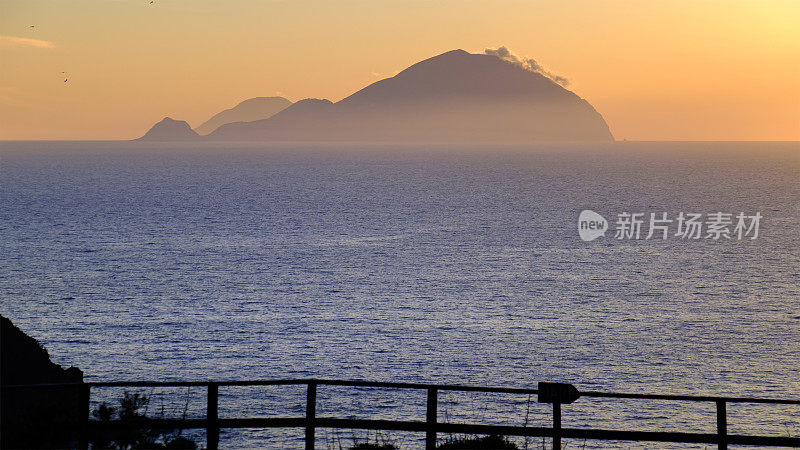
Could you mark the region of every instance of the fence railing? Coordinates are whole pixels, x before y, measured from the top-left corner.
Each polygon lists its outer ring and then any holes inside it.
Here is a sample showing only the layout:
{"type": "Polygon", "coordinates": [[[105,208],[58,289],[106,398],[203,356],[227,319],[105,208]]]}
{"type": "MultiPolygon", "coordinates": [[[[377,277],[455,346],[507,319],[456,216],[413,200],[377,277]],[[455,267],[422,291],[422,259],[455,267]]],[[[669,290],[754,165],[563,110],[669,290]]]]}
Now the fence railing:
{"type": "MultiPolygon", "coordinates": [[[[82,391],[86,412],[85,445],[93,432],[117,427],[128,426],[118,421],[103,422],[90,420],[89,407],[92,387],[205,387],[207,391],[207,410],[205,419],[149,419],[145,426],[151,429],[206,429],[207,449],[216,449],[219,445],[220,429],[249,428],[305,428],[305,449],[314,449],[317,428],[405,431],[425,433],[425,450],[435,450],[438,433],[495,434],[508,436],[552,438],[552,449],[561,449],[561,439],[570,439],[715,444],[722,450],[731,445],[749,445],[787,447],[800,447],[800,437],[728,434],[727,405],[732,403],[800,405],[800,399],[774,399],[739,397],[672,395],[578,391],[573,385],[562,383],[539,383],[537,389],[413,383],[403,383],[321,379],[285,379],[271,380],[193,382],[97,382],[73,384],[82,391]],[[714,403],[716,408],[716,433],[704,433],[665,431],[616,430],[597,428],[563,428],[561,406],[574,402],[582,397],[714,403]],[[438,422],[438,394],[444,391],[452,391],[536,395],[539,403],[552,404],[552,427],[540,427],[438,422]],[[427,391],[425,421],[359,419],[346,419],[330,417],[317,417],[317,386],[337,386],[418,390],[427,391]],[[219,418],[219,386],[283,386],[306,385],[306,409],[305,416],[256,418],[219,418]]],[[[4,386],[3,389],[35,389],[70,386],[70,384],[30,385],[4,386]]]]}

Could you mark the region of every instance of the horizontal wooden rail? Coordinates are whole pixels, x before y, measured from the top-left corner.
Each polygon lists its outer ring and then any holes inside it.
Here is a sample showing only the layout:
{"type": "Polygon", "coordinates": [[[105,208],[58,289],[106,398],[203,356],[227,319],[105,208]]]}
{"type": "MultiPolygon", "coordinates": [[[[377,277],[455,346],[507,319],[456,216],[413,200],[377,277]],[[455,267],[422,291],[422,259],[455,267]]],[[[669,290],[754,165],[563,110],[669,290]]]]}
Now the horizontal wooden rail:
{"type": "MultiPolygon", "coordinates": [[[[3,386],[2,389],[41,388],[49,386],[56,387],[86,385],[94,387],[206,387],[210,384],[215,384],[219,386],[250,386],[307,385],[312,381],[318,385],[360,387],[381,388],[413,389],[426,390],[433,387],[441,391],[485,392],[490,393],[537,394],[539,389],[527,388],[487,387],[482,386],[441,384],[389,382],[382,382],[355,380],[311,379],[275,379],[271,380],[200,381],[129,381],[109,382],[61,383],[10,385],[3,386]]],[[[581,397],[616,398],[685,401],[714,402],[721,400],[730,403],[763,403],[800,405],[800,399],[787,399],[717,396],[704,396],[657,394],[621,393],[595,391],[580,391],[581,397]]]]}
{"type": "Polygon", "coordinates": [[[96,387],[189,387],[193,386],[204,387],[211,383],[221,386],[247,386],[306,385],[313,383],[319,385],[353,387],[427,390],[432,387],[441,391],[456,391],[524,394],[538,394],[538,389],[522,388],[490,387],[463,385],[429,384],[417,383],[387,382],[380,382],[356,380],[310,379],[278,379],[272,380],[214,381],[210,382],[204,381],[195,382],[173,381],[164,381],[160,382],[150,381],[110,382],[94,382],[84,383],[96,387]]]}
{"type": "Polygon", "coordinates": [[[91,434],[106,430],[125,428],[131,425],[120,421],[101,422],[88,419],[89,390],[94,387],[205,387],[207,391],[207,415],[205,419],[146,419],[136,424],[140,427],[152,429],[206,429],[208,449],[218,448],[220,429],[251,428],[305,428],[305,449],[314,449],[316,428],[383,430],[404,431],[425,433],[425,449],[435,449],[438,433],[495,434],[508,436],[551,437],[554,449],[560,448],[561,439],[633,441],[714,444],[724,450],[729,444],[742,445],[800,447],[800,438],[787,436],[730,435],[727,431],[727,403],[734,403],[800,405],[800,399],[790,399],[621,393],[590,391],[579,391],[571,385],[559,383],[540,383],[538,389],[414,383],[378,382],[354,380],[308,379],[280,379],[275,380],[217,381],[186,382],[182,381],[155,382],[151,381],[70,383],[3,386],[3,390],[80,387],[85,394],[87,414],[86,434],[91,434]],[[717,433],[696,433],[665,431],[613,430],[597,428],[562,428],[561,405],[576,401],[579,397],[702,402],[715,403],[717,433]],[[463,423],[438,423],[438,394],[442,391],[450,391],[538,395],[540,402],[552,403],[553,421],[552,427],[533,427],[463,423]],[[423,390],[427,393],[425,421],[350,419],[316,416],[317,393],[319,386],[340,386],[362,388],[423,390]],[[293,385],[306,387],[306,413],[304,417],[223,418],[218,417],[219,388],[241,386],[282,386],[293,385]]]}

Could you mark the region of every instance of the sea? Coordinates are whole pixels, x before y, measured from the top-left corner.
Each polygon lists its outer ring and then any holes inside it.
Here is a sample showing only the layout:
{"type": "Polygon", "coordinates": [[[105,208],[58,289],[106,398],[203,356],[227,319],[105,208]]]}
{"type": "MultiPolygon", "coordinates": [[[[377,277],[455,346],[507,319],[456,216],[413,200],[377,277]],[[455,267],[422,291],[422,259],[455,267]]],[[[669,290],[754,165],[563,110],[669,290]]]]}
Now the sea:
{"type": "MultiPolygon", "coordinates": [[[[532,388],[542,381],[571,383],[583,391],[800,398],[800,142],[630,142],[482,147],[210,143],[69,142],[1,142],[0,153],[0,312],[47,348],[54,363],[81,368],[86,381],[188,381],[317,378],[532,388]],[[606,221],[606,232],[583,241],[578,218],[588,209],[606,221]]],[[[563,426],[714,433],[716,429],[714,404],[582,398],[563,408],[563,426]]],[[[425,392],[320,386],[318,417],[425,420],[425,392]]],[[[550,408],[527,395],[443,393],[439,402],[439,421],[550,426],[550,408]]],[[[220,389],[220,417],[298,416],[305,412],[305,387],[229,387],[220,389]]],[[[730,404],[728,408],[729,433],[800,436],[800,406],[730,404]]],[[[138,388],[150,398],[149,415],[204,417],[205,390],[198,388],[138,388]]],[[[227,448],[303,448],[303,429],[223,429],[220,445],[227,448]]],[[[319,429],[318,448],[343,449],[364,441],[387,441],[401,448],[420,448],[423,436],[414,433],[319,429]]],[[[668,448],[663,444],[566,441],[571,448],[668,448]]],[[[91,401],[115,403],[123,388],[94,388],[91,401]]],[[[526,448],[550,447],[540,438],[517,443],[526,448]]],[[[185,431],[202,443],[203,431],[185,431]]]]}

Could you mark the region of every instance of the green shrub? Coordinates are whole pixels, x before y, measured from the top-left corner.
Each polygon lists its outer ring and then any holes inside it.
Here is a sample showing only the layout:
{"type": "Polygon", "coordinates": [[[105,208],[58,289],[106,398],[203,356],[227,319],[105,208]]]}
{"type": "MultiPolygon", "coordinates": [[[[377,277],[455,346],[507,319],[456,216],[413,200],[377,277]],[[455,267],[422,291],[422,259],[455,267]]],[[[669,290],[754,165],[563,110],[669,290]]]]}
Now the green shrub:
{"type": "Polygon", "coordinates": [[[366,442],[364,443],[360,443],[350,448],[350,450],[397,450],[396,446],[390,443],[372,443],[366,442]]]}
{"type": "Polygon", "coordinates": [[[505,449],[518,450],[518,446],[504,437],[497,435],[488,435],[490,436],[476,437],[478,436],[469,438],[465,437],[449,440],[437,446],[437,449],[473,449],[477,450],[482,449],[505,449]]]}
{"type": "Polygon", "coordinates": [[[123,397],[119,399],[119,407],[113,407],[103,403],[93,410],[92,415],[101,422],[110,422],[115,419],[121,426],[108,430],[104,430],[97,433],[92,442],[92,448],[125,450],[142,449],[197,449],[197,445],[193,440],[180,436],[180,430],[175,434],[168,432],[154,430],[147,427],[148,418],[146,414],[146,410],[150,400],[146,395],[125,391],[123,397]]]}

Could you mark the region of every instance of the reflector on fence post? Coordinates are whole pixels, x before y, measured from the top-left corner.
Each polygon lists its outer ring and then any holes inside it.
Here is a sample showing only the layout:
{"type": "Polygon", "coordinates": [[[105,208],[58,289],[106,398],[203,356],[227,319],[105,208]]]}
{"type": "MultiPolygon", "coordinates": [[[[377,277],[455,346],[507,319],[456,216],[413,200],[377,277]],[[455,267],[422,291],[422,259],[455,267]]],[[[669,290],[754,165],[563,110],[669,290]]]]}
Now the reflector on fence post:
{"type": "Polygon", "coordinates": [[[580,392],[573,385],[566,383],[560,383],[540,382],[538,385],[538,403],[551,403],[570,404],[580,398],[580,392]]]}

